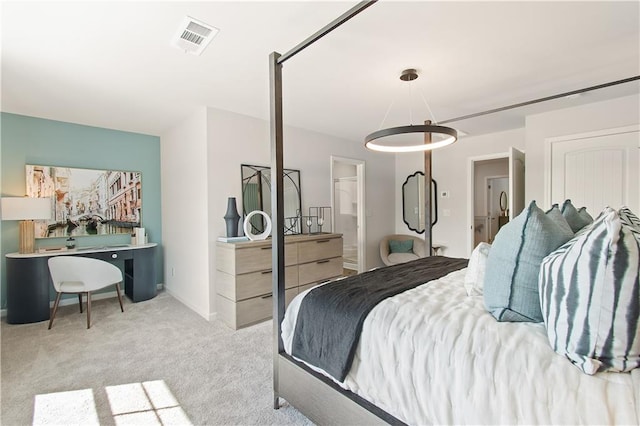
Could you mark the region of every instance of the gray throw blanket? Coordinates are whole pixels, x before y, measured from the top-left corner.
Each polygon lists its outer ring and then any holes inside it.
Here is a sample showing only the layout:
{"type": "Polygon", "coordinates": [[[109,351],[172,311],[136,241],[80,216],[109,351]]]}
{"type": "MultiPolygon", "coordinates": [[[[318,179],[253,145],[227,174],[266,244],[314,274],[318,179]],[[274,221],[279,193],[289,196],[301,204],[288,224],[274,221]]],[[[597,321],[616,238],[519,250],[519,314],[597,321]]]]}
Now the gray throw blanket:
{"type": "Polygon", "coordinates": [[[304,297],[299,310],[292,345],[292,355],[322,369],[338,380],[342,382],[350,369],[366,316],[382,300],[441,277],[467,266],[468,260],[438,256],[433,256],[370,271],[326,284],[313,289],[304,297]]]}

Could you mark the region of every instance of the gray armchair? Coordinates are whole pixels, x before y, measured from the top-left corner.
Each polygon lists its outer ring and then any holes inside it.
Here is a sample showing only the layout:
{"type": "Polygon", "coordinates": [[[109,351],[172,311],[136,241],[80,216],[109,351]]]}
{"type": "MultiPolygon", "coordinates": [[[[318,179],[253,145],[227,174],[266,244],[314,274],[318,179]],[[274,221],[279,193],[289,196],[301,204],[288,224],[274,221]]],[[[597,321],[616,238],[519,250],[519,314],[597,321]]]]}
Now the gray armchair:
{"type": "Polygon", "coordinates": [[[385,236],[380,242],[380,255],[384,264],[389,266],[395,264],[402,263],[421,258],[426,256],[425,242],[423,238],[411,235],[395,234],[385,236]],[[413,240],[413,246],[411,252],[401,252],[391,253],[389,241],[406,241],[408,240],[413,240]]]}

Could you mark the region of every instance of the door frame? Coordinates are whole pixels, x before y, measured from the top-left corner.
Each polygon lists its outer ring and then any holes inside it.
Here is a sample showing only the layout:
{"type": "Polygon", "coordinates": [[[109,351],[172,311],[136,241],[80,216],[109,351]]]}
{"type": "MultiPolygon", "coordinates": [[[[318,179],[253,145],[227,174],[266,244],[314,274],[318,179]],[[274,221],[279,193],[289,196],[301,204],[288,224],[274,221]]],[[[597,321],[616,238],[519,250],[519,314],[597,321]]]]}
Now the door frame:
{"type": "MultiPolygon", "coordinates": [[[[544,143],[544,198],[546,206],[550,206],[551,202],[552,182],[553,178],[552,173],[552,154],[553,144],[582,139],[587,139],[604,136],[626,133],[640,132],[640,125],[629,125],[631,126],[626,126],[579,133],[555,137],[545,138],[544,143]]],[[[639,200],[640,198],[640,187],[639,189],[639,200]]]]}
{"type": "Polygon", "coordinates": [[[504,159],[509,160],[509,152],[502,152],[498,153],[477,156],[467,158],[467,201],[467,236],[468,256],[470,256],[475,246],[474,232],[475,200],[475,163],[477,162],[489,160],[504,159]]]}
{"type": "Polygon", "coordinates": [[[357,239],[358,261],[358,273],[366,271],[366,225],[365,202],[366,201],[365,192],[366,187],[365,180],[365,161],[344,157],[330,155],[330,185],[331,201],[332,223],[332,231],[335,231],[335,217],[336,219],[335,205],[334,172],[334,163],[342,163],[356,166],[356,180],[358,204],[357,211],[357,239]]]}

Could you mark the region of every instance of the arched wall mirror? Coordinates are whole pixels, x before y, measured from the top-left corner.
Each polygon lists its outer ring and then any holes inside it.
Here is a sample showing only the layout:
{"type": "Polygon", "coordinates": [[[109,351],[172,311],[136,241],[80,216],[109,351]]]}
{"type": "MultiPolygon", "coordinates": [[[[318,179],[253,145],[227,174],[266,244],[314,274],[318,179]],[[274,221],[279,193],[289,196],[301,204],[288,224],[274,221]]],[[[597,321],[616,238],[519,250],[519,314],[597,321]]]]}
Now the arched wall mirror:
{"type": "MultiPolygon", "coordinates": [[[[271,172],[270,167],[241,164],[243,212],[245,217],[251,212],[257,210],[263,211],[271,218],[271,172]]],[[[284,192],[284,202],[285,234],[301,234],[300,216],[301,212],[301,199],[300,170],[283,169],[284,192]]],[[[254,215],[250,220],[252,233],[257,234],[264,232],[266,225],[261,215],[254,215]]]]}
{"type": "MultiPolygon", "coordinates": [[[[403,220],[410,230],[414,231],[420,234],[425,233],[425,217],[424,212],[425,204],[424,173],[420,171],[416,172],[408,176],[402,186],[403,210],[403,220]]],[[[433,217],[432,226],[436,224],[437,220],[437,185],[436,181],[432,179],[432,219],[433,217]]]]}

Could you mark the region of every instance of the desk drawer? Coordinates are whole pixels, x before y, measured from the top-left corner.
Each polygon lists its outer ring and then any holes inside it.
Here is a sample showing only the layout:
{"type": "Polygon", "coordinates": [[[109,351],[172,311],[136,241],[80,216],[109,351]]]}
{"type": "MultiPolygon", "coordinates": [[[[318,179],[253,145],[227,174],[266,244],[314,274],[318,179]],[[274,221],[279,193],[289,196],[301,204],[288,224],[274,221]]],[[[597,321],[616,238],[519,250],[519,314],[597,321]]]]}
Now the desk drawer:
{"type": "Polygon", "coordinates": [[[87,257],[106,261],[111,262],[119,260],[126,260],[133,259],[133,250],[113,250],[115,251],[110,251],[87,253],[79,253],[78,256],[87,257]]]}

